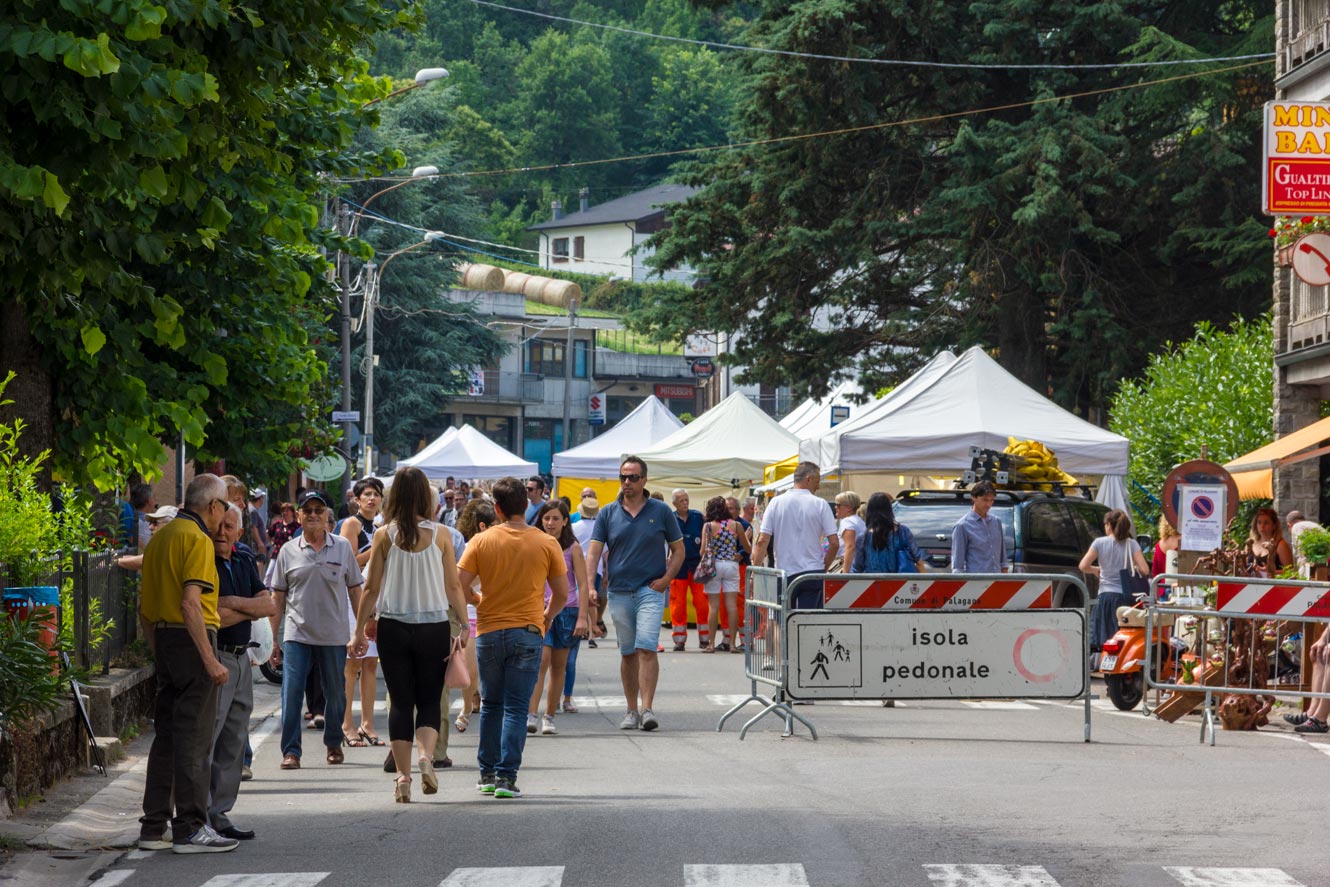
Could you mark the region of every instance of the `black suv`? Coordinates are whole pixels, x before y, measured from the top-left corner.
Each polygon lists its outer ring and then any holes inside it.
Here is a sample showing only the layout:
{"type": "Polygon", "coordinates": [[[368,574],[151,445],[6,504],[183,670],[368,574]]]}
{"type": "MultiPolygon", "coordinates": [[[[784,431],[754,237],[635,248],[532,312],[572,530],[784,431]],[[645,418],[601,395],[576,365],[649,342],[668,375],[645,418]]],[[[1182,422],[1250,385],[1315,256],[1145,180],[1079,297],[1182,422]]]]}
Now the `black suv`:
{"type": "MultiPolygon", "coordinates": [[[[1109,508],[1090,499],[1060,496],[1044,492],[999,491],[990,514],[997,516],[1003,527],[1007,555],[1012,571],[1030,573],[1069,573],[1083,578],[1093,597],[1097,592],[1097,578],[1082,574],[1077,566],[1093,540],[1104,534],[1103,523],[1109,508]]],[[[904,491],[895,500],[895,519],[911,530],[930,567],[942,571],[949,569],[953,526],[971,509],[969,493],[964,491],[904,491]]],[[[1084,607],[1079,588],[1068,584],[1056,584],[1054,590],[1053,607],[1084,607]]]]}

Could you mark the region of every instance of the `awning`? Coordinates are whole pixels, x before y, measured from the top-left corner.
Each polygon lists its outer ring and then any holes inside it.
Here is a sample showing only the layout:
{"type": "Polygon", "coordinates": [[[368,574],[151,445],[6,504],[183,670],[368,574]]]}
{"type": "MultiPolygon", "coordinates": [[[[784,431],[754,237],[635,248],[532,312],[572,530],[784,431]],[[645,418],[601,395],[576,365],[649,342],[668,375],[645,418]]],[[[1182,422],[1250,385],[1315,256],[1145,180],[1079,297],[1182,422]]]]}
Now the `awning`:
{"type": "Polygon", "coordinates": [[[1273,497],[1273,470],[1280,466],[1295,463],[1330,453],[1330,446],[1323,445],[1330,437],[1330,418],[1320,420],[1225,464],[1235,479],[1241,499],[1268,498],[1273,497]]]}

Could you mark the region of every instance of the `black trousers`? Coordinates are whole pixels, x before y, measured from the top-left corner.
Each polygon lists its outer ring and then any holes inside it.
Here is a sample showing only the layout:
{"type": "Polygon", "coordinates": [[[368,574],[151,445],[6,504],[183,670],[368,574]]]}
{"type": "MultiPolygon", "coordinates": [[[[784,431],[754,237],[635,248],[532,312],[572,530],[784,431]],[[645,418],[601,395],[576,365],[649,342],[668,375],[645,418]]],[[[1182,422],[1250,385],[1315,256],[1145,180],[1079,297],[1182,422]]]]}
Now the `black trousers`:
{"type": "MultiPolygon", "coordinates": [[[[142,833],[152,835],[161,835],[170,819],[174,840],[183,840],[208,822],[211,753],[217,712],[218,687],[208,679],[202,660],[186,629],[172,627],[155,629],[155,652],[157,691],[154,715],[154,738],[148,757],[143,804],[142,833]]],[[[215,632],[209,631],[208,637],[216,653],[215,632]]]]}
{"type": "Polygon", "coordinates": [[[407,623],[381,617],[378,622],[377,644],[380,664],[391,701],[389,716],[389,738],[395,741],[413,741],[415,730],[423,727],[440,730],[442,715],[441,697],[451,640],[449,622],[407,623]]]}

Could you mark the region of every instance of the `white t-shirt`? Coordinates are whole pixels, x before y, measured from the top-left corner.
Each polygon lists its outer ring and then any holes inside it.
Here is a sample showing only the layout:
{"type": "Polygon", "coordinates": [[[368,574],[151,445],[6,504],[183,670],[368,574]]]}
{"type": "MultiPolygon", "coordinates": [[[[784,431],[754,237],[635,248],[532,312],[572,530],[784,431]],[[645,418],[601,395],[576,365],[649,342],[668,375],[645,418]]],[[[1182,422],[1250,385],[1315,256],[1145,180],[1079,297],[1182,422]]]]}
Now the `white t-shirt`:
{"type": "Polygon", "coordinates": [[[851,515],[840,520],[838,527],[838,531],[841,536],[841,545],[840,552],[844,554],[846,542],[845,544],[844,534],[846,530],[853,530],[855,533],[855,545],[857,546],[863,543],[866,532],[866,524],[864,520],[857,515],[851,515]]]}
{"type": "MultiPolygon", "coordinates": [[[[595,519],[584,517],[582,519],[571,524],[572,533],[585,554],[588,550],[595,524],[595,519]]],[[[596,565],[596,575],[603,575],[603,556],[602,561],[596,565]]]]}
{"type": "Polygon", "coordinates": [[[760,532],[771,536],[778,568],[789,574],[808,572],[822,572],[825,566],[824,539],[837,534],[836,520],[828,502],[815,496],[808,489],[796,488],[775,498],[768,506],[763,516],[760,532]]]}

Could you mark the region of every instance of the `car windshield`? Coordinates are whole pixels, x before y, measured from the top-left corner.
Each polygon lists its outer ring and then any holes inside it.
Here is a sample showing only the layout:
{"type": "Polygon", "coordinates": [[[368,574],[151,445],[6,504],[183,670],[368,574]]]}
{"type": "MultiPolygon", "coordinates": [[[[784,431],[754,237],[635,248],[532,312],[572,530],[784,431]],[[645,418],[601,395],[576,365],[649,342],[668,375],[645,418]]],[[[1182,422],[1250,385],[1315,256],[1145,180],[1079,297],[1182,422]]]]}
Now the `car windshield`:
{"type": "MultiPolygon", "coordinates": [[[[915,500],[913,504],[898,504],[895,510],[897,520],[910,529],[920,547],[929,549],[950,548],[952,528],[971,508],[968,503],[941,503],[924,500],[915,500]]],[[[997,516],[1002,525],[1008,553],[1014,549],[1013,508],[999,505],[994,506],[990,514],[997,516]]]]}

